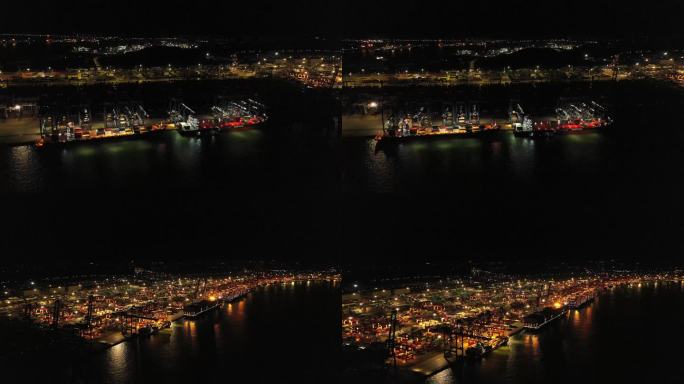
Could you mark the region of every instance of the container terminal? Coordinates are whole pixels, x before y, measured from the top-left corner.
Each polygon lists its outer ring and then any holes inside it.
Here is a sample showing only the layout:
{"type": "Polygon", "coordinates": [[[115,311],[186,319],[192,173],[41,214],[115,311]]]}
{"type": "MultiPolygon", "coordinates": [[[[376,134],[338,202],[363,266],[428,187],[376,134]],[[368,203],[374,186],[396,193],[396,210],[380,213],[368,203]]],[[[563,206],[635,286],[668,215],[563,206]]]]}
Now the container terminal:
{"type": "Polygon", "coordinates": [[[358,351],[372,351],[382,357],[385,364],[419,376],[428,376],[438,372],[459,361],[466,359],[478,359],[507,344],[509,337],[521,332],[539,332],[555,320],[564,318],[569,311],[580,310],[603,292],[621,285],[637,285],[682,280],[681,276],[672,273],[652,274],[615,273],[611,274],[589,274],[568,278],[516,278],[474,269],[470,276],[435,280],[412,280],[403,286],[361,287],[357,284],[343,295],[342,315],[343,347],[358,351]]]}
{"type": "Polygon", "coordinates": [[[88,106],[66,107],[55,106],[39,108],[40,138],[36,142],[37,147],[48,145],[98,141],[141,137],[169,130],[176,130],[183,136],[198,136],[206,134],[215,134],[225,130],[259,126],[268,120],[265,105],[250,98],[233,100],[221,98],[211,109],[211,113],[200,115],[180,100],[172,99],[169,104],[167,116],[154,121],[141,104],[136,102],[105,105],[99,119],[95,121],[94,110],[88,106]]]}
{"type": "Polygon", "coordinates": [[[238,100],[228,100],[221,98],[220,101],[211,107],[212,114],[208,116],[197,118],[194,110],[182,102],[175,99],[171,101],[169,109],[169,122],[164,126],[177,129],[181,135],[188,136],[212,135],[228,129],[251,127],[259,125],[267,121],[268,117],[264,105],[252,99],[238,100]]]}
{"type": "Polygon", "coordinates": [[[558,134],[577,133],[591,131],[606,128],[613,124],[613,119],[602,105],[593,100],[575,100],[561,99],[555,109],[555,116],[552,118],[536,118],[527,116],[519,103],[513,104],[509,110],[509,120],[515,136],[530,137],[546,137],[558,134]]]}
{"type": "Polygon", "coordinates": [[[12,321],[28,323],[35,328],[69,333],[101,348],[112,346],[133,337],[150,335],[169,327],[176,321],[192,321],[241,299],[260,287],[274,285],[291,286],[320,281],[339,281],[341,277],[333,272],[289,272],[285,271],[247,272],[217,276],[187,276],[168,274],[160,274],[144,270],[137,270],[134,277],[115,277],[75,281],[57,286],[41,286],[31,281],[30,286],[7,290],[0,306],[0,316],[12,321]]]}
{"type": "Polygon", "coordinates": [[[473,102],[440,102],[436,109],[429,106],[405,106],[401,108],[390,106],[387,119],[385,119],[385,111],[381,111],[382,129],[375,137],[376,143],[399,142],[422,138],[457,137],[476,137],[501,130],[512,131],[515,136],[532,138],[547,137],[559,134],[586,132],[608,127],[614,122],[604,107],[593,100],[571,100],[561,99],[554,111],[555,115],[544,117],[535,117],[525,112],[520,102],[511,101],[508,112],[508,119],[498,120],[491,118],[483,118],[480,113],[479,103],[473,102]]]}

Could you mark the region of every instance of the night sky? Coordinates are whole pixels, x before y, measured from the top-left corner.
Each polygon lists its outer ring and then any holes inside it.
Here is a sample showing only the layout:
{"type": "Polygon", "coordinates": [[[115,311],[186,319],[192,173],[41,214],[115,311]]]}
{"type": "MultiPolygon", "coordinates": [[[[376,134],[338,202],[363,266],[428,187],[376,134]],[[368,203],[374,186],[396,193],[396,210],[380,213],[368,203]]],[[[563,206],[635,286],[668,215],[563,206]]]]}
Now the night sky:
{"type": "Polygon", "coordinates": [[[414,1],[310,1],[213,1],[203,0],[189,1],[169,0],[162,2],[138,0],[62,1],[40,1],[3,3],[0,28],[4,32],[74,32],[165,35],[174,34],[237,36],[313,36],[340,37],[364,36],[441,37],[482,36],[510,37],[585,36],[670,38],[674,35],[680,35],[679,19],[684,13],[684,3],[677,1],[640,2],[571,0],[510,2],[414,1]]]}

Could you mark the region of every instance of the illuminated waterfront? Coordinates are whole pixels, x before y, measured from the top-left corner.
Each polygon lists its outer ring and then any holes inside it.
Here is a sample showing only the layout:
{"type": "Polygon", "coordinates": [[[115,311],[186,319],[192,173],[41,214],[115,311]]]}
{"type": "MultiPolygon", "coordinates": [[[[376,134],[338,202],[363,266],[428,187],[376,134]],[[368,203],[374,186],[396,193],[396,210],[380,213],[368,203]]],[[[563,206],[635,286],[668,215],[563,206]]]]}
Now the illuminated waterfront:
{"type": "Polygon", "coordinates": [[[177,324],[166,332],[135,343],[127,343],[114,347],[95,360],[94,377],[106,382],[158,382],[173,383],[196,382],[219,383],[232,376],[231,371],[237,371],[252,378],[253,382],[269,382],[274,379],[314,382],[335,378],[331,370],[335,363],[333,359],[340,330],[331,322],[336,318],[335,309],[339,307],[339,291],[334,283],[303,282],[295,285],[276,285],[259,289],[245,298],[223,308],[218,312],[195,322],[189,321],[177,324]]]}
{"type": "Polygon", "coordinates": [[[523,331],[542,331],[556,320],[582,307],[604,292],[624,285],[638,287],[648,284],[678,283],[681,278],[677,273],[644,274],[620,273],[575,274],[571,277],[555,278],[519,278],[473,269],[472,275],[459,278],[442,278],[438,280],[413,281],[403,286],[364,287],[354,283],[352,291],[343,297],[343,343],[363,349],[386,345],[390,363],[422,375],[432,375],[452,362],[465,358],[481,358],[505,344],[513,336],[523,331]]]}
{"type": "Polygon", "coordinates": [[[679,383],[684,375],[684,369],[679,362],[679,354],[675,351],[684,342],[684,338],[676,329],[684,312],[684,283],[653,283],[619,287],[600,296],[590,305],[580,310],[573,310],[538,334],[521,334],[510,338],[508,347],[503,347],[477,362],[471,362],[440,372],[426,381],[430,384],[479,383],[608,383],[612,382],[631,383],[655,382],[668,383],[679,383]]]}
{"type": "Polygon", "coordinates": [[[83,352],[66,354],[68,345],[57,349],[53,346],[46,347],[44,352],[31,352],[39,358],[28,363],[4,351],[0,356],[0,363],[41,364],[42,370],[25,370],[24,382],[72,382],[80,380],[87,382],[106,383],[158,382],[173,383],[201,382],[222,383],[232,377],[250,377],[253,383],[270,383],[276,381],[317,383],[335,380],[336,355],[339,350],[339,320],[340,294],[338,282],[301,281],[293,284],[275,284],[259,287],[244,297],[198,319],[175,322],[172,326],[146,338],[137,338],[117,345],[101,353],[83,352]]]}
{"type": "Polygon", "coordinates": [[[139,384],[684,384],[681,325],[684,314],[684,35],[681,28],[684,1],[639,2],[627,5],[613,1],[469,2],[324,1],[114,1],[54,0],[42,2],[6,2],[0,18],[0,262],[0,376],[2,383],[139,384]]]}
{"type": "Polygon", "coordinates": [[[189,277],[164,273],[160,274],[139,269],[134,276],[111,277],[88,280],[77,280],[58,285],[41,286],[32,281],[25,287],[4,287],[4,299],[0,308],[0,312],[10,320],[26,322],[38,327],[72,330],[82,338],[104,345],[114,345],[132,336],[150,334],[171,326],[172,322],[182,319],[194,319],[226,305],[231,309],[233,302],[261,288],[273,285],[294,286],[298,283],[310,284],[325,281],[335,282],[340,278],[333,273],[317,272],[304,273],[280,271],[249,272],[189,277]]]}
{"type": "MultiPolygon", "coordinates": [[[[440,286],[450,284],[463,285],[455,280],[432,280],[420,283],[414,278],[409,294],[407,288],[371,290],[367,293],[343,295],[343,334],[347,356],[365,356],[366,362],[355,366],[364,374],[349,376],[364,382],[382,381],[395,382],[420,382],[427,379],[430,384],[459,383],[521,383],[572,382],[589,376],[589,382],[612,381],[611,377],[635,383],[645,380],[647,375],[633,376],[620,366],[622,359],[635,364],[650,364],[663,367],[663,382],[674,382],[684,372],[664,369],[677,358],[652,353],[682,342],[681,335],[671,333],[676,324],[675,317],[683,313],[682,299],[684,283],[680,277],[665,273],[653,275],[624,274],[603,280],[608,288],[581,307],[566,306],[560,317],[538,330],[515,330],[511,327],[507,343],[477,358],[470,354],[465,358],[457,357],[458,352],[446,355],[448,343],[440,329],[453,318],[474,313],[488,307],[492,298],[508,295],[505,282],[502,287],[480,290],[470,283],[474,291],[470,296],[462,290],[460,298],[455,298],[440,286]],[[390,366],[383,370],[379,350],[386,348],[391,323],[389,313],[393,309],[397,310],[396,352],[398,368],[392,368],[392,357],[383,361],[390,366]],[[636,344],[643,347],[633,354],[622,352],[634,349],[636,344]],[[412,303],[406,302],[411,295],[418,299],[412,303]],[[462,305],[465,300],[471,305],[462,305]]],[[[513,310],[498,319],[495,313],[484,325],[467,321],[463,322],[465,335],[479,334],[487,338],[498,322],[515,325],[513,310]]],[[[465,346],[483,342],[481,337],[465,336],[465,346]]],[[[552,281],[547,279],[526,279],[527,283],[552,281]]],[[[486,281],[487,277],[479,276],[465,281],[486,281]]],[[[565,285],[557,279],[554,284],[565,285]]],[[[539,295],[532,302],[539,301],[539,295]]]]}
{"type": "MultiPolygon", "coordinates": [[[[517,95],[529,105],[553,107],[560,96],[610,94],[616,123],[613,131],[562,136],[539,140],[514,137],[511,133],[503,132],[484,138],[449,138],[404,142],[378,148],[372,138],[381,128],[379,115],[343,114],[343,152],[345,171],[342,183],[346,196],[344,215],[352,220],[372,212],[374,220],[356,220],[347,228],[344,246],[347,254],[361,265],[393,265],[397,257],[419,265],[426,261],[447,260],[460,261],[485,257],[510,260],[526,259],[617,257],[635,258],[652,253],[674,258],[681,246],[674,236],[665,236],[673,227],[669,223],[681,206],[680,202],[682,169],[681,130],[677,129],[682,104],[681,89],[655,82],[620,82],[615,89],[608,85],[580,86],[573,84],[541,85],[537,87],[475,87],[463,89],[452,96],[457,100],[488,100],[493,114],[496,106],[505,111],[510,95],[517,95]]],[[[406,100],[425,101],[442,97],[442,92],[412,89],[407,91],[387,88],[384,92],[368,92],[364,102],[398,94],[406,100]]]]}

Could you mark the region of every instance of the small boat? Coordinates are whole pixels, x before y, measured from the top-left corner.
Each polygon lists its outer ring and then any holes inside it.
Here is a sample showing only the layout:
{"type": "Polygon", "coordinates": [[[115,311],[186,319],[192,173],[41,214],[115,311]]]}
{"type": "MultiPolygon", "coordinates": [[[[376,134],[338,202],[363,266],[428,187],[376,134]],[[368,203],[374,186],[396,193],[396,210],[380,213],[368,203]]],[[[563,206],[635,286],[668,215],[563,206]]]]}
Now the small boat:
{"type": "Polygon", "coordinates": [[[199,136],[200,134],[199,121],[195,118],[191,116],[188,116],[187,120],[179,123],[177,123],[177,129],[180,134],[184,136],[199,136]]]}

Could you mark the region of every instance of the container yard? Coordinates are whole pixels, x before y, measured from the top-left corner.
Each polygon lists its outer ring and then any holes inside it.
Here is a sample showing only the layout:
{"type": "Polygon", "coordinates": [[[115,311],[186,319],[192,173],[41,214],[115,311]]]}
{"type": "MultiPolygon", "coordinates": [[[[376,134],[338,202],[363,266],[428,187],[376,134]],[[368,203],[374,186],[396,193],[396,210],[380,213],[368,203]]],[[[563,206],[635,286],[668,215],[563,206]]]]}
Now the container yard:
{"type": "Polygon", "coordinates": [[[171,100],[168,113],[170,122],[164,126],[177,129],[180,134],[186,136],[192,136],[213,135],[222,131],[227,130],[252,127],[262,124],[268,120],[268,116],[265,111],[266,107],[261,103],[250,98],[238,100],[219,98],[217,102],[211,107],[212,115],[196,117],[196,112],[181,101],[177,100],[171,100]]]}
{"type": "Polygon", "coordinates": [[[568,278],[554,278],[522,279],[474,270],[471,276],[410,283],[404,286],[362,288],[357,285],[343,296],[342,321],[344,345],[351,348],[376,350],[384,353],[386,364],[419,374],[429,376],[462,359],[478,359],[507,344],[509,337],[521,332],[538,332],[557,319],[561,319],[571,310],[580,310],[604,291],[623,285],[635,285],[650,282],[678,280],[675,275],[593,274],[568,278]]]}
{"type": "MultiPolygon", "coordinates": [[[[525,112],[520,102],[511,100],[507,119],[497,119],[491,116],[481,116],[479,104],[475,102],[449,102],[425,103],[431,105],[405,105],[401,106],[389,105],[386,119],[384,108],[380,111],[383,130],[375,136],[376,143],[399,142],[421,138],[458,137],[477,137],[502,130],[512,131],[515,136],[533,138],[547,137],[559,134],[586,132],[608,127],[614,122],[605,108],[594,100],[570,100],[560,99],[552,116],[534,116],[525,112]]],[[[374,103],[373,108],[378,108],[377,103],[374,103]]]]}
{"type": "Polygon", "coordinates": [[[265,105],[250,98],[242,99],[227,99],[219,98],[220,102],[211,107],[211,113],[199,114],[180,100],[174,99],[170,101],[166,117],[152,118],[141,104],[134,102],[105,105],[96,118],[94,110],[88,106],[44,106],[39,113],[40,137],[35,143],[38,148],[49,145],[113,140],[146,137],[152,134],[174,129],[184,136],[199,136],[208,134],[212,135],[225,130],[256,127],[269,120],[265,105]]]}
{"type": "Polygon", "coordinates": [[[321,281],[340,280],[337,274],[320,272],[300,273],[279,271],[230,274],[223,276],[175,276],[167,274],[160,275],[139,270],[134,277],[114,277],[76,282],[61,286],[39,286],[34,281],[30,283],[32,288],[7,292],[0,308],[0,315],[14,321],[25,322],[39,328],[70,332],[103,347],[111,346],[133,337],[153,334],[171,325],[174,321],[193,320],[201,317],[215,309],[240,299],[259,287],[277,284],[285,285],[321,281]]]}

